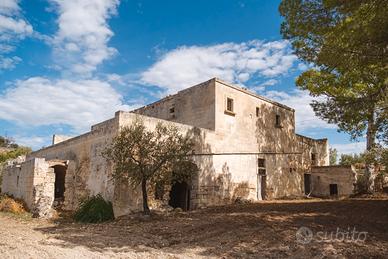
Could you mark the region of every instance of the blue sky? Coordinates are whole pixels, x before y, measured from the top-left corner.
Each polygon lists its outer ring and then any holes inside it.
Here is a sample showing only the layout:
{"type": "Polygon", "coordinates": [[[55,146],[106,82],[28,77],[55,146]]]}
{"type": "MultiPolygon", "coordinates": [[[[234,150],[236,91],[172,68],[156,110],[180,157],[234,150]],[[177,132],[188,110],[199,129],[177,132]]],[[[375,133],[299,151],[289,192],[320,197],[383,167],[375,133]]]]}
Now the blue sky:
{"type": "Polygon", "coordinates": [[[315,138],[328,137],[331,144],[343,153],[360,152],[364,145],[364,139],[357,143],[351,143],[347,134],[337,132],[335,125],[330,125],[315,117],[309,105],[312,99],[306,92],[299,91],[295,86],[295,77],[307,68],[293,55],[289,43],[283,40],[279,32],[281,18],[278,12],[278,1],[262,0],[163,1],[117,0],[0,0],[0,134],[13,138],[19,143],[31,146],[36,149],[50,144],[52,134],[76,135],[88,131],[91,125],[113,116],[116,110],[130,110],[156,100],[167,95],[214,77],[249,88],[253,91],[281,102],[296,109],[297,132],[315,138]]]}

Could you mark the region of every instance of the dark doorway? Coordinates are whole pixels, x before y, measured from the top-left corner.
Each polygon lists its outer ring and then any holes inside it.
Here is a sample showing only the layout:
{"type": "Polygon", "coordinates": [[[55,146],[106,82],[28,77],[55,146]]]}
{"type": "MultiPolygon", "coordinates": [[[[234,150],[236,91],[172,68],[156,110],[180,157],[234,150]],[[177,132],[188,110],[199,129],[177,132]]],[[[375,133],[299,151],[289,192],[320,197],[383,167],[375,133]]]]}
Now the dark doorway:
{"type": "Polygon", "coordinates": [[[56,200],[63,200],[64,198],[65,187],[65,183],[66,167],[61,165],[57,165],[52,168],[54,168],[55,178],[55,196],[54,196],[56,200]]]}
{"type": "Polygon", "coordinates": [[[261,196],[264,201],[266,198],[266,175],[260,175],[261,181],[261,196]]]}
{"type": "Polygon", "coordinates": [[[266,198],[266,175],[264,174],[258,174],[257,177],[257,199],[260,200],[265,200],[266,198]]]}
{"type": "Polygon", "coordinates": [[[170,196],[169,205],[174,208],[180,208],[185,211],[190,209],[190,189],[189,185],[185,182],[177,182],[173,184],[170,192],[170,196]]]}
{"type": "Polygon", "coordinates": [[[331,184],[329,185],[330,191],[330,196],[338,196],[338,188],[337,184],[331,184]]]}
{"type": "Polygon", "coordinates": [[[304,174],[304,189],[305,195],[309,195],[311,192],[311,174],[304,174]]]}

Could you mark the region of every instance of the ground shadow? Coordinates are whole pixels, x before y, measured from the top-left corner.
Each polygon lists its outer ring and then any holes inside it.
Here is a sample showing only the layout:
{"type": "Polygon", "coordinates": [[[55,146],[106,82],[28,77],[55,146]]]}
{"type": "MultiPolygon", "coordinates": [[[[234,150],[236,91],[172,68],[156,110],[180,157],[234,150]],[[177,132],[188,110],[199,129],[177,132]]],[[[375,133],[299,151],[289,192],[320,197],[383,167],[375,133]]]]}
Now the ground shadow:
{"type": "Polygon", "coordinates": [[[195,250],[198,255],[206,256],[229,257],[257,257],[314,256],[322,253],[327,244],[313,243],[302,246],[296,242],[295,233],[302,226],[310,228],[315,233],[319,231],[334,231],[338,228],[342,229],[355,228],[359,231],[368,231],[368,240],[363,244],[345,243],[335,243],[331,244],[337,252],[346,257],[357,255],[365,257],[378,257],[388,246],[388,200],[340,200],[334,201],[316,200],[314,201],[287,201],[265,202],[250,204],[222,206],[189,212],[166,214],[159,214],[148,220],[137,218],[122,218],[112,222],[101,224],[81,224],[64,222],[51,227],[35,229],[46,234],[50,234],[62,241],[62,245],[67,247],[84,246],[91,250],[100,251],[108,248],[119,251],[146,251],[150,249],[157,249],[167,252],[177,254],[183,253],[188,250],[195,250]]]}

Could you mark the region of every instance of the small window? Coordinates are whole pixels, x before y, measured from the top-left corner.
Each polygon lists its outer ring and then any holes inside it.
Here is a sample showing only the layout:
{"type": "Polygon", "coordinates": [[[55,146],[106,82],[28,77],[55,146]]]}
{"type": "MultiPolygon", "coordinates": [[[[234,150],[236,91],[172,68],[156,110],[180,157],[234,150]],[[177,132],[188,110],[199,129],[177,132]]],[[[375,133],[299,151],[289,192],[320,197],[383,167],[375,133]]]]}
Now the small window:
{"type": "Polygon", "coordinates": [[[311,155],[311,163],[312,165],[316,165],[317,164],[316,155],[317,154],[313,153],[311,155]]]}
{"type": "Polygon", "coordinates": [[[281,127],[281,118],[279,114],[276,115],[275,126],[277,127],[281,127]]]}
{"type": "Polygon", "coordinates": [[[234,111],[234,100],[231,98],[227,98],[227,111],[232,112],[234,111]]]}
{"type": "Polygon", "coordinates": [[[265,168],[265,159],[258,159],[258,167],[261,168],[265,168]]]}
{"type": "Polygon", "coordinates": [[[19,184],[19,176],[17,176],[17,188],[19,184]]]}
{"type": "Polygon", "coordinates": [[[258,174],[261,175],[266,175],[265,159],[258,159],[258,174]]]}
{"type": "Polygon", "coordinates": [[[169,110],[170,113],[174,113],[175,111],[175,107],[171,107],[169,110]]]}
{"type": "Polygon", "coordinates": [[[256,117],[259,117],[260,113],[260,111],[259,107],[256,107],[256,117]]]}

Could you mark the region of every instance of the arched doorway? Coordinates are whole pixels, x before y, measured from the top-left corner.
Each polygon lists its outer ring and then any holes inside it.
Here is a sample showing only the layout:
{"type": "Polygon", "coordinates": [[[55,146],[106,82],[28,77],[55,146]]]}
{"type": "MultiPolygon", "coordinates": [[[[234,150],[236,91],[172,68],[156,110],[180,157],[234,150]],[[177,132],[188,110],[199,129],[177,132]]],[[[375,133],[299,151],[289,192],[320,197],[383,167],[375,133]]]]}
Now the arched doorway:
{"type": "Polygon", "coordinates": [[[55,185],[54,194],[55,201],[61,202],[64,201],[65,185],[66,167],[67,166],[59,165],[55,165],[54,167],[53,165],[55,176],[55,182],[54,187],[55,185]]]}
{"type": "Polygon", "coordinates": [[[180,208],[185,211],[190,209],[190,186],[185,182],[176,182],[172,185],[170,193],[169,205],[174,208],[180,208]]]}

